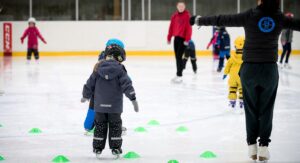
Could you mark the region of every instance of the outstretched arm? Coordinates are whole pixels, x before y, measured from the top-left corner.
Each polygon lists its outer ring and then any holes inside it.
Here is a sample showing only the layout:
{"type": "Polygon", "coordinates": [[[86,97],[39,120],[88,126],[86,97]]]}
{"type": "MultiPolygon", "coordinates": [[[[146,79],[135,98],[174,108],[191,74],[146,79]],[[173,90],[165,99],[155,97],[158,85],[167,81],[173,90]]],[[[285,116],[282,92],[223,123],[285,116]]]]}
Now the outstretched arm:
{"type": "Polygon", "coordinates": [[[23,44],[25,38],[27,37],[28,33],[28,29],[26,29],[23,34],[21,38],[21,43],[23,44]]]}
{"type": "Polygon", "coordinates": [[[193,21],[191,20],[190,22],[195,22],[196,25],[201,26],[217,26],[236,27],[241,27],[245,25],[248,17],[250,14],[251,10],[249,10],[247,11],[239,14],[229,15],[222,15],[214,16],[202,17],[198,16],[198,17],[193,16],[191,19],[196,19],[193,21]]]}
{"type": "Polygon", "coordinates": [[[233,63],[232,64],[232,59],[229,59],[225,67],[224,71],[224,75],[228,75],[230,72],[231,67],[233,63]]]}
{"type": "Polygon", "coordinates": [[[300,19],[296,19],[292,18],[293,19],[285,17],[284,18],[284,22],[283,24],[284,28],[290,29],[298,31],[300,31],[300,19]]]}
{"type": "Polygon", "coordinates": [[[47,43],[43,37],[40,33],[38,29],[36,29],[37,35],[45,44],[47,43]]]}

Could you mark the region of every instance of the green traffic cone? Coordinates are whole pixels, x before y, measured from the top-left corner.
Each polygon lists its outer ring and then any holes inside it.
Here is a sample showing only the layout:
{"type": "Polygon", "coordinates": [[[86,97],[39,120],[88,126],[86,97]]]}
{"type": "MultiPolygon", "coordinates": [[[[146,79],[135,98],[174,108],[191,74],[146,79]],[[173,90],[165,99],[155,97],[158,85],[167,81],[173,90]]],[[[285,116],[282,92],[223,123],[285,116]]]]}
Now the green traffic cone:
{"type": "Polygon", "coordinates": [[[188,128],[184,126],[181,126],[177,128],[176,131],[179,132],[187,132],[188,130],[188,128]]]}
{"type": "Polygon", "coordinates": [[[212,153],[214,152],[208,151],[203,152],[200,156],[200,157],[209,159],[212,158],[216,158],[217,157],[216,154],[212,153]]]}
{"type": "Polygon", "coordinates": [[[43,132],[38,128],[33,128],[28,132],[32,134],[38,134],[43,132]]]}
{"type": "Polygon", "coordinates": [[[133,131],[140,132],[147,132],[147,130],[143,127],[138,127],[133,131]]]}
{"type": "Polygon", "coordinates": [[[70,162],[70,160],[69,159],[62,155],[59,155],[55,157],[52,161],[52,162],[59,163],[70,162]]]}
{"type": "Polygon", "coordinates": [[[156,120],[151,120],[148,122],[148,125],[155,126],[157,126],[161,124],[156,120]]]}
{"type": "Polygon", "coordinates": [[[168,163],[179,163],[179,161],[175,160],[169,160],[168,163]]]}
{"type": "Polygon", "coordinates": [[[128,159],[132,159],[141,158],[139,157],[141,156],[136,153],[132,151],[130,152],[129,152],[122,157],[128,159]]]}
{"type": "Polygon", "coordinates": [[[0,156],[0,161],[1,161],[5,160],[3,156],[0,156]]]}

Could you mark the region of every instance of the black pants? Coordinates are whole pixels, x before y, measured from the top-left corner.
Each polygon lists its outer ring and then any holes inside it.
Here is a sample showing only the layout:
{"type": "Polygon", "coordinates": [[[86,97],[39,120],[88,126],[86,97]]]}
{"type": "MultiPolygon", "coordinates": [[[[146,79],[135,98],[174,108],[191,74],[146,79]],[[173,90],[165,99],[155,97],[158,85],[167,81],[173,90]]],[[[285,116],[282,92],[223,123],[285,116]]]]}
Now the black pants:
{"type": "Polygon", "coordinates": [[[179,37],[175,37],[174,44],[174,49],[176,60],[177,72],[177,76],[182,76],[183,68],[183,56],[186,46],[184,44],[184,38],[179,37]]]}
{"type": "Polygon", "coordinates": [[[288,63],[290,54],[291,52],[291,43],[289,42],[287,43],[283,46],[283,51],[281,55],[280,63],[282,63],[285,56],[286,55],[285,63],[288,63]]]}
{"type": "Polygon", "coordinates": [[[27,51],[27,60],[31,60],[32,53],[33,53],[36,60],[40,59],[39,58],[39,53],[37,49],[32,48],[28,48],[27,51]]]}
{"type": "Polygon", "coordinates": [[[186,64],[188,60],[189,56],[191,61],[191,62],[193,70],[195,73],[197,70],[197,66],[196,62],[197,60],[195,50],[193,49],[186,48],[183,58],[183,69],[187,68],[186,67],[186,64]]]}
{"type": "Polygon", "coordinates": [[[105,147],[107,136],[108,133],[109,137],[109,143],[110,149],[117,149],[121,148],[122,144],[122,137],[121,139],[122,131],[122,123],[121,114],[113,113],[100,113],[96,112],[95,117],[95,127],[93,144],[93,148],[99,150],[103,150],[105,147]],[[109,134],[108,132],[109,129],[109,134]]]}
{"type": "Polygon", "coordinates": [[[270,139],[272,128],[273,115],[274,105],[276,97],[278,85],[278,80],[279,78],[277,64],[275,63],[243,63],[240,71],[240,75],[241,79],[243,92],[245,108],[247,139],[249,145],[256,143],[258,137],[260,138],[259,143],[260,146],[268,146],[270,139]]]}

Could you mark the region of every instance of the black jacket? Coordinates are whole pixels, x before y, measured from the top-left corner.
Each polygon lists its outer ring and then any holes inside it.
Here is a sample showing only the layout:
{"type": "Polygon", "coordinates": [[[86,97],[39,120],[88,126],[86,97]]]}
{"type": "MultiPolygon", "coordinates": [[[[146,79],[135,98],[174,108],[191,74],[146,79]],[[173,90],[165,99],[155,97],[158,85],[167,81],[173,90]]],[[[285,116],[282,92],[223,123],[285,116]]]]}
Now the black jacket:
{"type": "Polygon", "coordinates": [[[245,43],[243,51],[244,52],[243,57],[243,62],[277,62],[278,54],[278,40],[282,29],[287,28],[299,31],[300,29],[300,19],[292,19],[285,17],[283,13],[279,10],[275,13],[271,15],[264,13],[261,6],[259,6],[254,9],[251,9],[245,12],[239,14],[231,15],[223,15],[207,17],[202,17],[195,23],[200,26],[202,25],[206,26],[211,25],[216,26],[239,27],[244,27],[245,33],[245,43]]]}
{"type": "Polygon", "coordinates": [[[230,50],[230,37],[227,31],[225,30],[220,30],[218,37],[218,44],[220,48],[220,50],[224,51],[225,50],[230,50]]]}
{"type": "Polygon", "coordinates": [[[85,84],[83,90],[83,94],[82,92],[84,98],[91,99],[94,94],[94,108],[95,112],[106,113],[123,113],[123,92],[131,101],[136,99],[136,95],[133,87],[131,79],[128,77],[127,73],[122,65],[118,62],[114,60],[106,60],[101,63],[97,70],[97,72],[93,72],[90,77],[85,84]]]}

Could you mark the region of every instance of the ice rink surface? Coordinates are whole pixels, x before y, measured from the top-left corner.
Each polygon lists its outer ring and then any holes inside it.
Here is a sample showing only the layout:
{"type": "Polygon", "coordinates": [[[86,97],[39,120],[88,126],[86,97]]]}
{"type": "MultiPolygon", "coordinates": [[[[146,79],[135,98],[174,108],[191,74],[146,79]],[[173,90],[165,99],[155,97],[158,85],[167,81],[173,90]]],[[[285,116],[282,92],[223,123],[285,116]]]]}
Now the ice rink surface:
{"type": "MultiPolygon", "coordinates": [[[[92,136],[84,136],[83,122],[88,108],[88,103],[80,104],[81,92],[84,84],[91,73],[97,57],[42,57],[39,64],[33,62],[28,66],[24,57],[17,57],[10,59],[0,58],[0,90],[3,94],[0,98],[0,155],[6,159],[2,162],[21,163],[38,163],[51,162],[56,155],[65,155],[71,162],[82,163],[96,162],[165,163],[174,158],[181,163],[228,162],[251,163],[247,156],[245,121],[244,115],[240,115],[233,112],[228,108],[227,91],[227,82],[222,80],[222,75],[214,71],[211,57],[198,57],[198,75],[193,74],[189,62],[184,74],[184,82],[180,84],[173,84],[169,81],[175,74],[175,59],[171,57],[131,57],[124,63],[132,80],[137,93],[137,97],[140,107],[140,113],[135,113],[129,100],[124,98],[123,124],[128,130],[127,135],[123,137],[123,153],[134,151],[142,157],[134,160],[127,160],[123,158],[115,161],[108,147],[108,143],[100,161],[92,152],[92,136]],[[216,154],[218,158],[210,159],[201,158],[200,154],[207,150],[212,151],[216,154]],[[27,132],[33,128],[40,128],[43,133],[34,135],[27,132]],[[153,119],[160,121],[160,126],[150,126],[146,124],[153,119]],[[148,132],[142,133],[135,132],[134,129],[141,126],[145,127],[148,132]],[[181,133],[175,130],[180,126],[185,126],[189,131],[181,133]]],[[[280,70],[280,81],[274,116],[274,123],[270,146],[271,158],[270,162],[300,162],[300,109],[299,105],[300,89],[300,56],[292,56],[291,60],[292,70],[280,70]]]]}

